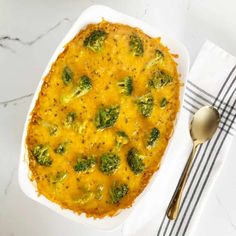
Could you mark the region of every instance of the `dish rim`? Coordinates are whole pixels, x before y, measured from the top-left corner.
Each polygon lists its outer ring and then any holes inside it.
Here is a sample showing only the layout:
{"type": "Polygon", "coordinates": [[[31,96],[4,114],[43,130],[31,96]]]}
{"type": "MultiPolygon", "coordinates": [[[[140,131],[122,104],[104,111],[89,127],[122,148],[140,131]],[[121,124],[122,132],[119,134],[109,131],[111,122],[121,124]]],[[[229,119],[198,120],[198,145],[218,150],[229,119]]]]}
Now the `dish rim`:
{"type": "MultiPolygon", "coordinates": [[[[34,108],[43,84],[45,76],[48,74],[52,65],[63,50],[65,45],[82,29],[89,24],[100,22],[103,18],[109,22],[125,24],[133,27],[137,27],[149,36],[154,37],[161,36],[161,42],[171,50],[170,45],[175,45],[179,52],[171,52],[179,55],[179,58],[176,60],[178,64],[178,72],[181,72],[180,79],[184,84],[180,89],[180,106],[177,115],[174,127],[174,134],[176,126],[179,121],[179,117],[182,109],[186,78],[189,70],[189,56],[187,50],[184,45],[177,40],[171,38],[162,33],[158,32],[155,28],[138,19],[131,17],[106,6],[100,5],[93,5],[84,10],[67,33],[56,49],[48,63],[41,77],[30,105],[26,118],[23,131],[19,164],[18,177],[19,184],[22,190],[28,197],[58,213],[79,223],[105,231],[111,231],[123,224],[130,214],[132,210],[138,203],[150,186],[157,178],[159,171],[156,171],[142,192],[134,201],[131,207],[126,209],[122,209],[118,215],[111,217],[107,217],[100,219],[95,219],[91,217],[87,218],[84,214],[79,215],[72,211],[67,209],[63,209],[57,204],[49,200],[42,195],[38,196],[36,184],[30,180],[30,173],[27,147],[26,142],[27,130],[31,117],[31,113],[34,108]]],[[[169,148],[172,142],[173,134],[169,141],[161,161],[162,166],[169,148]]]]}

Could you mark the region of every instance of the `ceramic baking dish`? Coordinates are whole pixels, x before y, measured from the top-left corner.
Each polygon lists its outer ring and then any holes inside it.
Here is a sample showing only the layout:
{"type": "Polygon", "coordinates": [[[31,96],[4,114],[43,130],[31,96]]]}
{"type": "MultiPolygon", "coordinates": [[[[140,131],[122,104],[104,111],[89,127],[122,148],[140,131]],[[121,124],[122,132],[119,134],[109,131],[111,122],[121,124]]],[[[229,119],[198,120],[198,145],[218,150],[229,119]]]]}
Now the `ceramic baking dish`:
{"type": "MultiPolygon", "coordinates": [[[[58,56],[63,50],[65,45],[83,28],[88,24],[101,22],[102,18],[108,21],[115,23],[120,23],[140,28],[145,33],[152,37],[161,37],[161,42],[169,48],[171,53],[177,54],[180,56],[175,60],[178,64],[178,70],[181,82],[185,82],[189,67],[189,59],[188,52],[182,44],[176,40],[166,36],[154,28],[139,20],[123,14],[105,6],[95,5],[88,8],[84,11],[82,13],[57,48],[47,66],[43,74],[35,93],[29,109],[24,128],[22,140],[19,167],[19,182],[22,190],[27,196],[58,213],[82,224],[102,230],[112,230],[124,223],[135,206],[139,204],[139,200],[143,197],[150,186],[151,182],[159,178],[158,172],[152,177],[150,182],[142,193],[138,197],[131,208],[123,210],[117,215],[113,217],[107,217],[100,219],[87,218],[84,214],[79,215],[70,210],[63,209],[58,205],[48,200],[42,195],[38,196],[36,184],[30,181],[30,172],[28,164],[28,157],[26,145],[26,141],[27,127],[31,117],[31,112],[34,107],[43,83],[43,79],[50,70],[51,66],[58,56]]],[[[184,91],[184,86],[182,86],[180,93],[180,102],[181,100],[180,111],[182,106],[184,91]]],[[[172,142],[171,139],[166,150],[165,157],[172,142]]],[[[179,114],[177,116],[176,122],[180,122],[178,120],[179,114]]],[[[163,162],[165,162],[167,158],[163,157],[163,162]]]]}

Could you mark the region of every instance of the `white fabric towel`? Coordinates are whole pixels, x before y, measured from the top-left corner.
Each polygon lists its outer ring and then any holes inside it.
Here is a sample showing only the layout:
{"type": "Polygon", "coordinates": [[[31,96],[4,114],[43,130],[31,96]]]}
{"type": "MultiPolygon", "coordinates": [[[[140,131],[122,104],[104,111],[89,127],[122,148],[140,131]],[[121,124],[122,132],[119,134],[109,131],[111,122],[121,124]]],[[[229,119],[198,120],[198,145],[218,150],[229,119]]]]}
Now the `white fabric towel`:
{"type": "Polygon", "coordinates": [[[236,102],[236,58],[232,56],[211,42],[207,41],[203,46],[191,70],[186,86],[183,109],[180,115],[180,119],[174,135],[171,147],[168,151],[167,155],[173,157],[170,163],[161,163],[171,165],[174,170],[179,169],[165,177],[165,186],[155,180],[150,189],[137,205],[123,226],[123,236],[181,236],[188,235],[194,224],[196,224],[196,219],[210,189],[226,157],[235,132],[236,102]],[[201,145],[197,153],[186,185],[178,218],[174,221],[170,221],[165,215],[166,209],[175,189],[184,166],[192,148],[189,132],[189,122],[194,112],[204,105],[213,105],[218,109],[221,115],[221,120],[219,128],[213,138],[205,144],[201,145]],[[179,156],[183,157],[181,162],[180,160],[179,156]]]}

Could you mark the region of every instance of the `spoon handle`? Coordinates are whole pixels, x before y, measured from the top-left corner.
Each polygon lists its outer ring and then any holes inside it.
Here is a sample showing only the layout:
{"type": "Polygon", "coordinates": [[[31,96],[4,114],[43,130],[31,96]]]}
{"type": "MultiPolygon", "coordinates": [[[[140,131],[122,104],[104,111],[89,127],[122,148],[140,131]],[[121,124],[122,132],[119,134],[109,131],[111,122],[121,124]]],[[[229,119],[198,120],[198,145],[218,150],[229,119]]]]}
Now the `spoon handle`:
{"type": "Polygon", "coordinates": [[[171,220],[176,219],[178,215],[180,203],[183,191],[187,180],[192,162],[193,159],[195,155],[199,143],[195,142],[194,141],[192,151],[190,155],[183,171],[180,179],[177,186],[173,196],[168,207],[167,212],[167,217],[171,220]]]}

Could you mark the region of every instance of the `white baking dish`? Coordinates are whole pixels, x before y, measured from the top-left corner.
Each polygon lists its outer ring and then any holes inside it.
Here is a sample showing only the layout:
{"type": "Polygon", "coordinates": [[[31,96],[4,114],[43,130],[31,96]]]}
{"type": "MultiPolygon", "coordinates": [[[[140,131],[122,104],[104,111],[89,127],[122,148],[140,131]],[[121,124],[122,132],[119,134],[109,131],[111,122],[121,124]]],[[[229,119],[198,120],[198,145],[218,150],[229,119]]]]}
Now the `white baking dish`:
{"type": "MultiPolygon", "coordinates": [[[[170,49],[171,53],[177,54],[180,56],[175,60],[178,64],[178,71],[180,74],[180,78],[183,83],[185,82],[189,67],[189,58],[188,53],[184,46],[179,42],[171,38],[167,37],[154,28],[139,20],[123,14],[105,6],[95,5],[88,8],[81,14],[60,44],[59,45],[48,64],[43,74],[33,98],[26,120],[23,133],[19,166],[19,181],[21,188],[26,195],[34,200],[64,216],[85,225],[103,230],[112,230],[123,224],[135,206],[136,206],[147,190],[151,184],[149,184],[140,196],[136,200],[132,207],[121,211],[117,216],[100,219],[86,218],[85,214],[78,215],[71,211],[72,210],[63,209],[58,205],[48,200],[42,195],[38,196],[36,185],[29,180],[30,172],[28,165],[28,155],[25,142],[27,131],[27,127],[31,117],[31,112],[34,107],[40,91],[44,78],[50,70],[51,66],[58,56],[63,50],[65,45],[83,28],[88,24],[101,22],[102,18],[111,22],[125,24],[142,29],[147,34],[153,37],[161,37],[162,43],[170,49]]],[[[184,92],[184,86],[182,86],[180,97],[182,107],[183,96],[184,92]]],[[[150,182],[158,178],[158,173],[153,176],[150,182]]],[[[171,145],[171,139],[167,148],[171,145]]]]}

